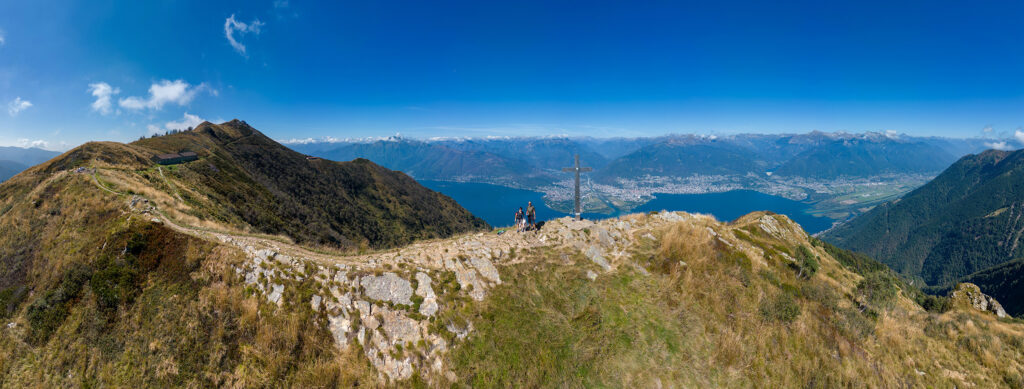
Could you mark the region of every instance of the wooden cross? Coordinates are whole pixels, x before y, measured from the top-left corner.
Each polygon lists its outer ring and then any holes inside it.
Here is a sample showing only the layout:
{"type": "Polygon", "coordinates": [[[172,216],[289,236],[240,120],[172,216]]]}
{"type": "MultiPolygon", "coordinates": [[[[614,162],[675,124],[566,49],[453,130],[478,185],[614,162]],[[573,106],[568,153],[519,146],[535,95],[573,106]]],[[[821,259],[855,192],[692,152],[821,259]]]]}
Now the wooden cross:
{"type": "Polygon", "coordinates": [[[575,172],[575,196],[574,209],[576,220],[581,220],[581,205],[580,182],[580,173],[587,172],[591,172],[593,168],[587,167],[580,167],[580,158],[577,153],[575,156],[575,163],[573,167],[562,168],[563,172],[575,172]]]}

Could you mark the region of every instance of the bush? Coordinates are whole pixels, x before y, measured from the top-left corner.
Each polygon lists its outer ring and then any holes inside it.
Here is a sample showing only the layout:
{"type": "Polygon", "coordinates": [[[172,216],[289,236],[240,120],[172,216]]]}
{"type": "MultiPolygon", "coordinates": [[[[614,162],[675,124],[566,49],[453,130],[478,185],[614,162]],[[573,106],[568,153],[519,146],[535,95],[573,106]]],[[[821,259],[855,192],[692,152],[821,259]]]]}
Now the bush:
{"type": "Polygon", "coordinates": [[[927,311],[935,313],[943,313],[949,311],[951,308],[951,300],[947,297],[930,295],[921,293],[915,300],[919,305],[927,311]]]}
{"type": "Polygon", "coordinates": [[[850,339],[861,339],[869,335],[874,332],[875,322],[872,318],[860,313],[856,309],[848,308],[840,308],[832,318],[832,324],[841,334],[850,339]]]}
{"type": "Polygon", "coordinates": [[[31,326],[30,340],[39,343],[49,338],[50,334],[62,325],[64,320],[68,314],[68,303],[79,296],[84,283],[88,281],[92,270],[85,266],[79,265],[66,271],[60,284],[32,302],[27,309],[26,316],[31,326]]]}
{"type": "Polygon", "coordinates": [[[771,300],[766,300],[762,301],[760,311],[763,317],[767,320],[783,323],[791,323],[802,313],[799,305],[793,297],[787,293],[780,293],[777,297],[771,300]]]}
{"type": "Polygon", "coordinates": [[[102,259],[96,264],[101,268],[94,273],[89,281],[89,285],[96,296],[98,308],[102,311],[108,312],[116,311],[119,306],[126,303],[130,303],[139,288],[136,282],[137,270],[132,266],[131,261],[121,264],[109,259],[102,259]]]}
{"type": "Polygon", "coordinates": [[[798,277],[805,278],[809,278],[815,274],[820,268],[820,263],[817,257],[810,249],[803,245],[800,245],[795,255],[796,262],[789,265],[792,267],[798,272],[798,277]]]}
{"type": "Polygon", "coordinates": [[[6,318],[14,312],[27,295],[26,287],[22,286],[20,287],[11,287],[0,291],[0,318],[6,318]]]}
{"type": "Polygon", "coordinates": [[[889,308],[894,301],[898,293],[898,289],[892,278],[883,271],[868,273],[861,282],[857,284],[856,295],[862,299],[864,303],[881,310],[889,308]]]}
{"type": "Polygon", "coordinates": [[[831,285],[828,285],[821,282],[809,282],[801,284],[801,292],[803,297],[809,300],[816,301],[820,303],[824,306],[833,311],[837,309],[840,296],[831,285]]]}

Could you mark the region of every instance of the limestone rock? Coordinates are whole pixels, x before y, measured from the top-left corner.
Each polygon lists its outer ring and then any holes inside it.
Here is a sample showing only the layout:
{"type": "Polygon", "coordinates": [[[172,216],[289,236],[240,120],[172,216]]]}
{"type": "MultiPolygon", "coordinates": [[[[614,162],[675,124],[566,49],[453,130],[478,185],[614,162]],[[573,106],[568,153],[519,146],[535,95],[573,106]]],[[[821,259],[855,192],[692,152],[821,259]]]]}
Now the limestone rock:
{"type": "Polygon", "coordinates": [[[974,284],[968,283],[959,283],[951,295],[954,302],[959,302],[964,303],[980,311],[986,312],[990,312],[1001,318],[1007,317],[1007,314],[999,302],[993,298],[981,292],[979,287],[974,284]]]}
{"type": "Polygon", "coordinates": [[[664,221],[674,223],[683,221],[687,219],[675,212],[662,211],[654,216],[664,221]]]}
{"type": "Polygon", "coordinates": [[[347,318],[341,315],[335,316],[328,316],[329,329],[333,336],[336,346],[342,347],[347,346],[348,342],[347,334],[351,329],[351,321],[347,318]]]}
{"type": "Polygon", "coordinates": [[[413,292],[412,287],[410,282],[400,277],[394,273],[389,272],[379,276],[366,276],[361,279],[360,284],[364,288],[366,296],[372,299],[383,301],[389,301],[398,304],[412,305],[411,297],[413,292]]]}
{"type": "Polygon", "coordinates": [[[598,227],[594,229],[596,234],[598,243],[605,247],[610,247],[614,246],[615,242],[607,230],[603,228],[598,227]]]}
{"type": "Polygon", "coordinates": [[[431,286],[432,279],[426,274],[422,272],[417,272],[416,277],[418,284],[416,291],[416,294],[424,298],[423,302],[421,303],[419,313],[428,316],[432,316],[437,313],[438,309],[437,299],[436,295],[431,286]]]}
{"type": "Polygon", "coordinates": [[[412,319],[408,318],[396,311],[384,309],[381,314],[383,321],[381,328],[393,344],[398,344],[415,343],[421,339],[418,322],[412,319]]]}
{"type": "Polygon", "coordinates": [[[603,251],[599,247],[595,246],[591,246],[585,251],[584,255],[596,264],[600,266],[603,270],[608,271],[611,269],[610,265],[603,255],[603,251]]]}
{"type": "Polygon", "coordinates": [[[485,285],[477,276],[477,272],[471,268],[469,269],[456,269],[456,279],[462,290],[468,290],[469,295],[475,300],[482,301],[485,295],[484,292],[485,285]]]}
{"type": "Polygon", "coordinates": [[[380,324],[379,321],[376,317],[371,315],[372,316],[367,316],[366,318],[362,319],[362,323],[367,329],[372,330],[378,328],[380,324]]]}
{"type": "Polygon", "coordinates": [[[270,302],[276,304],[280,304],[282,295],[283,294],[284,286],[279,284],[272,284],[270,293],[267,297],[270,302]]]}
{"type": "Polygon", "coordinates": [[[472,265],[476,268],[480,275],[489,280],[498,284],[501,284],[500,276],[497,270],[490,260],[482,257],[474,257],[470,260],[472,265]]]}

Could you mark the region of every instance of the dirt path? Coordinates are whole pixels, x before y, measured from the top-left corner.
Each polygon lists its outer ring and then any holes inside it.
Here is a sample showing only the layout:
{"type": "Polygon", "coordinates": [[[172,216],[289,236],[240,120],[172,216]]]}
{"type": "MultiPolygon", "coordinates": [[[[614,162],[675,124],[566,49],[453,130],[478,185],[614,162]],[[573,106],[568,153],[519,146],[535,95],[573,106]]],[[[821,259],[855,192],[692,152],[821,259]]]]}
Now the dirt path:
{"type": "Polygon", "coordinates": [[[174,195],[179,201],[184,202],[184,201],[180,195],[179,191],[176,188],[166,177],[163,172],[162,167],[158,166],[158,170],[162,179],[174,193],[174,195]]]}

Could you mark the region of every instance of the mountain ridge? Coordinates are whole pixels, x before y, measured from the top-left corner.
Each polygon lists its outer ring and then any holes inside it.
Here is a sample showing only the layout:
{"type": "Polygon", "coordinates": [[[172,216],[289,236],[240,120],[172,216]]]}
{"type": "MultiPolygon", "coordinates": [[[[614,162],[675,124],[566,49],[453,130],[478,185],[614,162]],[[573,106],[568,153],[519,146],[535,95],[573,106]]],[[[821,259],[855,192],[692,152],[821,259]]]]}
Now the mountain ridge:
{"type": "MultiPolygon", "coordinates": [[[[759,211],[725,224],[705,215],[668,212],[632,215],[600,221],[551,220],[538,232],[522,233],[468,229],[450,236],[366,251],[329,250],[310,241],[243,228],[247,219],[233,204],[261,207],[261,195],[275,201],[292,195],[279,183],[305,184],[297,197],[316,198],[318,187],[306,170],[327,174],[334,164],[283,151],[241,122],[198,126],[199,131],[147,139],[131,144],[89,143],[0,184],[0,319],[0,384],[14,386],[315,386],[700,386],[805,386],[980,385],[1021,382],[1022,368],[1009,363],[1024,354],[1024,324],[942,298],[923,295],[877,262],[815,240],[787,217],[759,211]],[[180,151],[186,147],[200,155],[198,160],[164,167],[149,160],[156,153],[180,151]],[[298,179],[276,181],[273,173],[283,167],[298,179]],[[929,360],[913,358],[927,352],[929,360]]],[[[379,171],[369,160],[340,165],[368,174],[404,175],[379,171]]]]}
{"type": "Polygon", "coordinates": [[[899,200],[882,204],[862,216],[831,230],[824,237],[841,246],[874,256],[902,273],[921,276],[929,284],[945,283],[966,275],[994,266],[1021,256],[1024,249],[1019,243],[1022,227],[1019,215],[1024,211],[1019,200],[1024,193],[1024,182],[1019,175],[1024,167],[1024,151],[1004,151],[991,150],[978,154],[965,156],[929,183],[909,193],[899,200]]]}

